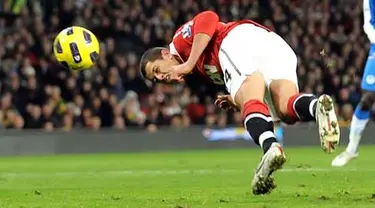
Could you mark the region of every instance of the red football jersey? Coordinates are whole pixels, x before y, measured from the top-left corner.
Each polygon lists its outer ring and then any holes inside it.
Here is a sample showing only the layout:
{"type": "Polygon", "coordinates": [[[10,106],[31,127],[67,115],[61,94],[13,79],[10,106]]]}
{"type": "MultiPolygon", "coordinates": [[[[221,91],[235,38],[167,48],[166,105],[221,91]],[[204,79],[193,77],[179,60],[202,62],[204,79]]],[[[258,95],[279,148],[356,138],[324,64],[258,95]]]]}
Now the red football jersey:
{"type": "Polygon", "coordinates": [[[221,69],[218,55],[221,44],[226,35],[235,27],[243,23],[253,24],[263,28],[269,31],[270,30],[261,25],[250,20],[244,20],[226,23],[220,22],[218,16],[214,12],[206,11],[195,16],[194,18],[183,25],[175,32],[172,42],[169,47],[172,54],[180,57],[184,61],[188,60],[192,47],[194,35],[198,33],[204,33],[210,36],[211,40],[197,62],[194,71],[199,73],[210,80],[215,84],[224,85],[223,74],[221,69]]]}

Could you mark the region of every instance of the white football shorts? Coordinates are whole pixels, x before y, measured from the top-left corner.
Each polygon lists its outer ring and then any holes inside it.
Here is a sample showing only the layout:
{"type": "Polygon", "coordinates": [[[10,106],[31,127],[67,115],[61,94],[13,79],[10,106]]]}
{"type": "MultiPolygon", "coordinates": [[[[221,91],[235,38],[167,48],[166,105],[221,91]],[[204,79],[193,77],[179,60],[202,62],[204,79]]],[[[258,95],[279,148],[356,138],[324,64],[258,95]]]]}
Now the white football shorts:
{"type": "Polygon", "coordinates": [[[219,56],[220,65],[223,70],[225,84],[228,91],[231,95],[233,99],[241,86],[246,77],[257,71],[261,72],[264,76],[267,89],[266,90],[265,101],[269,107],[271,115],[275,120],[279,120],[274,108],[268,87],[273,80],[282,79],[290,80],[296,84],[298,90],[297,67],[297,57],[295,53],[285,40],[275,33],[271,32],[252,24],[245,23],[237,26],[231,30],[223,40],[220,47],[219,56]],[[225,78],[225,73],[229,73],[230,80],[225,78]]]}

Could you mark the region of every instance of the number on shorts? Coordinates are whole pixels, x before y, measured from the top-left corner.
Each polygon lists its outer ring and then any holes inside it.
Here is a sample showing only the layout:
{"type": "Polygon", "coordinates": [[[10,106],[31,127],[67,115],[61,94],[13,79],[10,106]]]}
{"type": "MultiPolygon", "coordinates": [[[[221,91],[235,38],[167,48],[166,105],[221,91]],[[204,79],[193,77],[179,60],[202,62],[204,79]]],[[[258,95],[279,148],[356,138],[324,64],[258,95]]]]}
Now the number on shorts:
{"type": "Polygon", "coordinates": [[[231,80],[231,76],[227,69],[225,69],[224,72],[224,77],[226,82],[227,82],[231,80]]]}

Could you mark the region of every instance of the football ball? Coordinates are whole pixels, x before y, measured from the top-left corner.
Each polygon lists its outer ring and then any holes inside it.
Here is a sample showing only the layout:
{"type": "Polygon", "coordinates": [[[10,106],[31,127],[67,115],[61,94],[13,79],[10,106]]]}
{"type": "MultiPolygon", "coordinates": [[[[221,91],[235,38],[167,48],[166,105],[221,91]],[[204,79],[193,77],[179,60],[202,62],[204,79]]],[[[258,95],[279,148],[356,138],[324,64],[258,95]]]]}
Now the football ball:
{"type": "Polygon", "coordinates": [[[99,56],[100,48],[98,40],[92,32],[85,28],[77,26],[73,26],[65,29],[60,32],[56,37],[54,41],[53,47],[54,55],[58,62],[67,68],[71,70],[79,70],[88,69],[92,67],[95,63],[99,56]]]}

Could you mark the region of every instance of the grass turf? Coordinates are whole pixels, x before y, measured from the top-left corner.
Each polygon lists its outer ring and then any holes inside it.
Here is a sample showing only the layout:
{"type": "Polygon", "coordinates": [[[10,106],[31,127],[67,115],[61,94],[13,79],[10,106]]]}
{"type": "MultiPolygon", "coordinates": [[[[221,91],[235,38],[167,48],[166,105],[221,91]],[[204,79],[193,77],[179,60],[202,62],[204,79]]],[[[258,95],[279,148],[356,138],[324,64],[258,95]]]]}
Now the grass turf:
{"type": "Polygon", "coordinates": [[[331,208],[340,207],[375,207],[375,172],[373,152],[374,147],[361,147],[361,157],[344,168],[331,168],[330,163],[335,155],[327,155],[318,148],[285,148],[288,159],[283,171],[275,173],[275,177],[278,188],[268,196],[255,196],[250,193],[250,183],[253,171],[259,161],[261,150],[255,149],[169,152],[161,153],[82,155],[49,156],[33,157],[6,157],[0,158],[0,208],[73,208],[77,207],[93,208],[97,207],[104,208],[147,208],[158,207],[182,208],[195,207],[230,208],[244,207],[248,208],[307,207],[331,208]]]}

